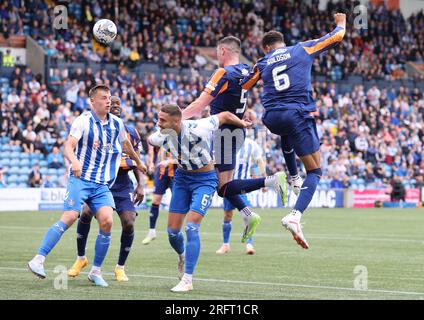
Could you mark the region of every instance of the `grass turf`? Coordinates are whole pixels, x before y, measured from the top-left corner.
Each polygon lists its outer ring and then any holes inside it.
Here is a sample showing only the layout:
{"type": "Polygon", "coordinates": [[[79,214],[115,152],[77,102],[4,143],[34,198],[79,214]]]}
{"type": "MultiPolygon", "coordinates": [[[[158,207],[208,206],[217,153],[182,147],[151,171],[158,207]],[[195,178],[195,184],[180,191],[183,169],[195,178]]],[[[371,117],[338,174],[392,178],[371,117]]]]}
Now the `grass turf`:
{"type": "MultiPolygon", "coordinates": [[[[115,215],[111,246],[102,269],[110,287],[98,288],[88,282],[86,273],[68,281],[66,290],[54,289],[55,279],[60,275],[53,270],[59,266],[70,267],[74,261],[76,253],[76,225],[66,232],[46,260],[47,279],[38,279],[26,269],[26,263],[34,256],[49,226],[61,216],[59,212],[0,212],[0,299],[178,299],[397,299],[424,299],[424,279],[422,275],[424,240],[422,229],[424,218],[424,210],[348,209],[310,209],[303,219],[305,236],[311,246],[309,250],[302,249],[293,241],[291,235],[281,227],[280,219],[288,210],[256,210],[264,218],[255,235],[254,244],[258,254],[251,256],[244,254],[244,246],[241,242],[241,218],[235,215],[231,237],[231,252],[221,257],[215,254],[221,243],[222,210],[210,209],[200,228],[201,251],[194,277],[194,291],[187,294],[172,293],[169,289],[179,282],[176,277],[176,255],[169,245],[166,232],[166,211],[161,211],[157,226],[158,238],[147,246],[141,244],[148,227],[148,211],[141,211],[136,221],[136,237],[126,267],[130,280],[127,284],[114,281],[113,270],[118,258],[120,231],[119,218],[115,215]],[[369,290],[358,290],[353,287],[359,277],[367,275],[366,282],[362,281],[362,289],[365,284],[369,290]]],[[[94,250],[94,243],[98,228],[97,223],[93,221],[87,247],[87,253],[91,266],[94,250]]],[[[89,267],[83,270],[88,273],[89,267]]]]}

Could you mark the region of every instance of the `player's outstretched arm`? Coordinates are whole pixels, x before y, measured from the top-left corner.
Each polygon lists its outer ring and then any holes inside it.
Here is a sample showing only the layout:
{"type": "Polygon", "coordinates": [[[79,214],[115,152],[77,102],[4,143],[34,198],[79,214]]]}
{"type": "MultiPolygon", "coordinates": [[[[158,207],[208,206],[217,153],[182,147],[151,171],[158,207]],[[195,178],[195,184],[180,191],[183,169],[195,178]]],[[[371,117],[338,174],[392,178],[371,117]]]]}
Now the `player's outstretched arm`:
{"type": "Polygon", "coordinates": [[[247,120],[242,120],[232,113],[227,111],[217,114],[217,116],[219,121],[219,125],[227,124],[229,125],[233,125],[242,128],[247,128],[251,126],[252,124],[253,123],[247,120]]]}
{"type": "Polygon", "coordinates": [[[330,33],[318,39],[302,42],[301,44],[303,48],[307,53],[313,57],[336,46],[343,40],[346,30],[346,14],[342,13],[336,13],[334,16],[334,20],[336,24],[336,28],[330,33]]]}
{"type": "Polygon", "coordinates": [[[123,152],[127,154],[131,159],[135,161],[137,165],[137,169],[139,169],[142,173],[146,173],[147,172],[147,168],[146,167],[141,161],[138,154],[135,151],[129,140],[126,140],[122,141],[123,152]]]}
{"type": "Polygon", "coordinates": [[[247,76],[246,76],[242,79],[240,83],[243,89],[245,90],[249,90],[254,86],[255,86],[258,81],[260,80],[261,76],[260,71],[258,65],[258,63],[256,63],[252,68],[247,76]]]}
{"type": "Polygon", "coordinates": [[[188,106],[182,111],[182,120],[184,120],[189,119],[193,117],[200,116],[203,110],[211,103],[214,98],[214,97],[206,92],[202,92],[199,97],[188,106]]]}
{"type": "Polygon", "coordinates": [[[78,143],[78,139],[73,136],[69,135],[67,139],[64,144],[64,155],[71,163],[72,172],[76,178],[80,177],[82,173],[82,166],[80,162],[77,158],[74,151],[75,150],[78,143]]]}
{"type": "Polygon", "coordinates": [[[346,29],[346,14],[342,13],[338,13],[334,14],[334,19],[337,26],[338,27],[342,27],[340,28],[346,29]]]}

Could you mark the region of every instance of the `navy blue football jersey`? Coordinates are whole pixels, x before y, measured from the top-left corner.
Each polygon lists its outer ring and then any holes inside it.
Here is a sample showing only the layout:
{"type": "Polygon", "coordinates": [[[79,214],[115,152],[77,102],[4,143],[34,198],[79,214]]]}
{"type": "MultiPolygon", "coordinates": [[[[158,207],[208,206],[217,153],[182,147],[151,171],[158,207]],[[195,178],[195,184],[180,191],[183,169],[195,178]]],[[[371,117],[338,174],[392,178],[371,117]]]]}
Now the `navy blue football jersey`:
{"type": "MultiPolygon", "coordinates": [[[[110,189],[114,193],[119,193],[120,191],[124,192],[128,192],[128,190],[133,191],[133,185],[131,180],[128,174],[129,171],[137,167],[135,163],[127,154],[122,154],[120,166],[117,177],[114,184],[110,189]]],[[[140,152],[142,147],[141,146],[141,139],[136,129],[125,125],[126,132],[128,140],[130,141],[133,147],[136,152],[140,152]]]]}
{"type": "Polygon", "coordinates": [[[316,107],[312,97],[311,72],[314,58],[319,54],[336,46],[343,38],[345,33],[345,29],[341,27],[337,27],[330,33],[319,39],[299,43],[293,46],[276,48],[270,52],[264,57],[257,62],[248,75],[241,81],[243,89],[247,90],[253,87],[259,79],[262,79],[264,88],[261,98],[261,102],[266,110],[275,110],[300,107],[307,111],[315,111],[316,107]]]}
{"type": "Polygon", "coordinates": [[[245,64],[239,64],[235,65],[232,65],[217,69],[211,77],[205,87],[204,91],[214,97],[213,101],[210,104],[212,116],[221,112],[229,111],[242,119],[246,109],[247,99],[247,90],[244,90],[241,86],[241,80],[249,74],[249,66],[245,64]]]}

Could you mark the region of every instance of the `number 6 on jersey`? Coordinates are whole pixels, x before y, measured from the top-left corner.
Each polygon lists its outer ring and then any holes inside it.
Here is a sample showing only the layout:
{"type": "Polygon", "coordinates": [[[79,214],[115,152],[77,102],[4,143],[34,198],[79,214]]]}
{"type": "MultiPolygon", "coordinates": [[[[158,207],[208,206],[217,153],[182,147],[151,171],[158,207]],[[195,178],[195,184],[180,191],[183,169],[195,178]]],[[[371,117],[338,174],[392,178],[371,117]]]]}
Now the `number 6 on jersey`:
{"type": "Polygon", "coordinates": [[[288,74],[284,73],[280,73],[283,71],[287,68],[287,65],[281,65],[283,66],[276,67],[272,70],[272,74],[274,82],[275,87],[277,91],[282,91],[288,89],[290,85],[290,80],[288,74]]]}

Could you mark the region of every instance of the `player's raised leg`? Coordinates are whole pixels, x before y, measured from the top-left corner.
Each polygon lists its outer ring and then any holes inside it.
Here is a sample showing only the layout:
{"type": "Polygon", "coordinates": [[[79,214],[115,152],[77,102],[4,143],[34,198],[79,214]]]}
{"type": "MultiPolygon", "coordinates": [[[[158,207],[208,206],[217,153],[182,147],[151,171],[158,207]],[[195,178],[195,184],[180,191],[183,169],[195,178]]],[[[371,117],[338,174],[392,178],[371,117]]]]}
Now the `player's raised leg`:
{"type": "Polygon", "coordinates": [[[300,189],[302,185],[303,181],[298,172],[296,160],[296,156],[293,143],[289,137],[281,138],[281,146],[285,160],[286,166],[288,171],[290,175],[289,183],[294,194],[298,196],[300,192],[300,189]]]}
{"type": "Polygon", "coordinates": [[[290,214],[283,218],[282,221],[283,226],[289,230],[298,244],[307,250],[309,246],[303,234],[300,223],[301,217],[311,201],[321,177],[322,173],[320,166],[320,152],[318,151],[310,155],[300,157],[305,166],[307,174],[306,178],[302,185],[300,194],[293,209],[290,214]]]}

